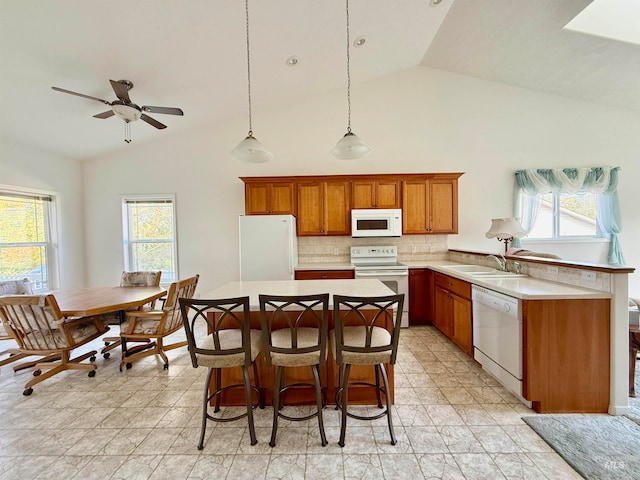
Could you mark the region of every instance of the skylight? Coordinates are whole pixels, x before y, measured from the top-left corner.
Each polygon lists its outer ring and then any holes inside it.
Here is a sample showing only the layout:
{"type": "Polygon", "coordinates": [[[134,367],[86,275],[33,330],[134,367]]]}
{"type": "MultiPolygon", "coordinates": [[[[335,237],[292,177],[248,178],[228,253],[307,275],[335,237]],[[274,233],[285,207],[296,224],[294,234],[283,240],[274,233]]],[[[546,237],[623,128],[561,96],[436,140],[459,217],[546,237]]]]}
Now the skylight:
{"type": "Polygon", "coordinates": [[[564,28],[588,34],[640,45],[640,2],[636,0],[595,0],[567,24],[564,28]]]}

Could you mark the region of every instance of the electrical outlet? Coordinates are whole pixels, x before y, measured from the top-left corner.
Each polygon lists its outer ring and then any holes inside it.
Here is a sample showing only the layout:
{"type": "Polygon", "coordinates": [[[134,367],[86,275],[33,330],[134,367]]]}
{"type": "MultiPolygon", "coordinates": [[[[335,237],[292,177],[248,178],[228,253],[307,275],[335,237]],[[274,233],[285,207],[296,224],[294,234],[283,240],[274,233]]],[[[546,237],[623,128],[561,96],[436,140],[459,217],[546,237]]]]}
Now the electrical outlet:
{"type": "Polygon", "coordinates": [[[339,251],[338,247],[334,247],[333,253],[335,256],[339,255],[339,251]]]}
{"type": "Polygon", "coordinates": [[[437,251],[437,249],[436,245],[431,245],[430,248],[430,253],[433,253],[437,251]]]}
{"type": "Polygon", "coordinates": [[[597,276],[596,272],[583,270],[582,272],[581,270],[581,280],[589,281],[593,282],[596,281],[596,276],[597,276]]]}
{"type": "Polygon", "coordinates": [[[412,250],[410,251],[414,254],[417,253],[417,247],[416,245],[412,245],[412,250]]]}

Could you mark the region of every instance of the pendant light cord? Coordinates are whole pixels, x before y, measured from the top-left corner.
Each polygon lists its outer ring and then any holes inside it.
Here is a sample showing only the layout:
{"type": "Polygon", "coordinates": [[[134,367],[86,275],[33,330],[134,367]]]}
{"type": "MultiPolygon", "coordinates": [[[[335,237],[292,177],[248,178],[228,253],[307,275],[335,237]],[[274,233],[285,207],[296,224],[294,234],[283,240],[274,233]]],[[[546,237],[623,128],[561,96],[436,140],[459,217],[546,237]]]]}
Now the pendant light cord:
{"type": "Polygon", "coordinates": [[[347,133],[351,133],[351,106],[350,89],[351,85],[350,66],[350,39],[349,16],[349,0],[346,0],[346,41],[347,49],[346,53],[347,59],[347,93],[348,115],[348,122],[347,133]]]}
{"type": "Polygon", "coordinates": [[[245,0],[246,27],[246,37],[247,59],[247,64],[248,98],[248,113],[249,127],[248,136],[252,136],[252,116],[251,93],[251,80],[250,57],[250,49],[249,26],[249,11],[248,0],[245,0]]]}

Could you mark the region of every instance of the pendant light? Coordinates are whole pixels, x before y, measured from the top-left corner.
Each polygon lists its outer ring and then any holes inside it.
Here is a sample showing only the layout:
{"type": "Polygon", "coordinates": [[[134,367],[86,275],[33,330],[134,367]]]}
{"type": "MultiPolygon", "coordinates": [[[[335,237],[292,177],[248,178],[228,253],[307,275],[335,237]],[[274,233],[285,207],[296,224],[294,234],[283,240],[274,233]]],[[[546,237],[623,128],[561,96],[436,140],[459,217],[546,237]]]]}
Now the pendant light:
{"type": "Polygon", "coordinates": [[[350,89],[351,85],[350,68],[350,43],[349,20],[349,0],[346,0],[346,40],[347,48],[346,52],[347,56],[347,93],[348,115],[348,124],[346,133],[337,143],[330,153],[337,158],[342,159],[356,159],[367,155],[373,150],[351,131],[351,106],[350,89]]]}
{"type": "Polygon", "coordinates": [[[251,84],[250,55],[249,18],[249,13],[248,0],[245,0],[246,28],[247,64],[248,96],[248,109],[249,129],[247,137],[238,144],[231,152],[231,157],[238,160],[250,163],[263,163],[273,159],[273,154],[266,149],[253,135],[252,126],[251,84]]]}

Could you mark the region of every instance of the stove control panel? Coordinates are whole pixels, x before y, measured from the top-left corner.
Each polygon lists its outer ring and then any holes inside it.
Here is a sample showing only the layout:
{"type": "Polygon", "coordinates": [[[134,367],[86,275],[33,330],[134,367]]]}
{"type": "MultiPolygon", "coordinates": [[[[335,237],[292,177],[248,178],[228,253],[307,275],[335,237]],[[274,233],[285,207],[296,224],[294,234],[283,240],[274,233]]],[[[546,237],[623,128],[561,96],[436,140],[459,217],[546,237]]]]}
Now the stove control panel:
{"type": "Polygon", "coordinates": [[[350,250],[351,256],[353,258],[397,257],[397,246],[352,246],[350,250]]]}

